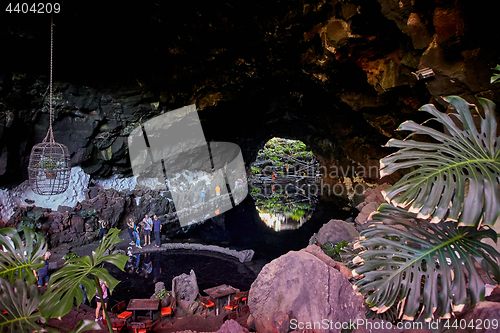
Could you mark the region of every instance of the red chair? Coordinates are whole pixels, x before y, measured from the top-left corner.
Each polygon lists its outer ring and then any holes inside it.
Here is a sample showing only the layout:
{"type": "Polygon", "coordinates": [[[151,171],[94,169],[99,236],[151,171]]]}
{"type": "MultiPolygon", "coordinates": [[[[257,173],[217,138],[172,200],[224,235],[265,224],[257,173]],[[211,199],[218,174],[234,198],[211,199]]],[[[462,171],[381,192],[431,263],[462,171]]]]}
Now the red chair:
{"type": "Polygon", "coordinates": [[[126,321],[122,319],[112,318],[110,318],[112,329],[115,332],[121,332],[121,331],[125,326],[126,328],[126,321]]]}
{"type": "Polygon", "coordinates": [[[201,303],[206,309],[205,314],[205,318],[206,318],[208,311],[208,309],[215,306],[214,302],[213,302],[206,297],[205,297],[200,294],[199,295],[201,303]]]}
{"type": "Polygon", "coordinates": [[[131,324],[131,328],[134,329],[134,333],[146,333],[151,331],[153,325],[153,321],[149,320],[148,321],[142,322],[132,322],[131,324]]]}
{"type": "Polygon", "coordinates": [[[250,310],[248,305],[244,305],[240,307],[240,313],[243,314],[250,313],[250,310]]]}
{"type": "Polygon", "coordinates": [[[114,306],[112,307],[111,312],[113,314],[119,319],[127,320],[130,319],[133,313],[130,311],[121,311],[126,307],[125,302],[126,301],[121,301],[114,306]]]}
{"type": "Polygon", "coordinates": [[[240,300],[240,303],[246,304],[248,299],[249,291],[244,291],[242,292],[236,292],[234,299],[236,300],[240,300]]]}
{"type": "Polygon", "coordinates": [[[228,305],[225,306],[225,309],[231,311],[231,312],[236,310],[236,312],[239,316],[239,306],[240,300],[238,299],[234,299],[236,300],[231,300],[228,305]]]}
{"type": "Polygon", "coordinates": [[[161,317],[168,316],[172,319],[176,304],[175,299],[176,298],[172,298],[170,302],[170,306],[161,308],[161,317]]]}

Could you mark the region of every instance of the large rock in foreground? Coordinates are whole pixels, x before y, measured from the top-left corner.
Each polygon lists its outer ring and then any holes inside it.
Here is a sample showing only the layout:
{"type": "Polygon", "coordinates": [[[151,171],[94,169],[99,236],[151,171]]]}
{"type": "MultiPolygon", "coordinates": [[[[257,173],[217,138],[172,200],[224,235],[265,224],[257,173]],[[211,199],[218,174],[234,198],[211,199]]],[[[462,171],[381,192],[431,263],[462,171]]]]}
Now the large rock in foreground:
{"type": "MultiPolygon", "coordinates": [[[[290,329],[295,329],[298,323],[330,321],[334,323],[354,322],[358,319],[364,319],[363,297],[355,292],[352,286],[344,275],[326,261],[319,258],[320,255],[310,249],[312,245],[307,248],[299,251],[292,251],[272,261],[263,268],[251,287],[249,295],[249,305],[254,324],[257,332],[272,331],[272,324],[273,314],[280,310],[290,316],[290,329]]],[[[341,330],[318,329],[314,332],[340,332],[341,330]]]]}
{"type": "Polygon", "coordinates": [[[491,333],[499,331],[500,311],[500,302],[483,301],[478,303],[456,319],[449,319],[449,329],[443,331],[446,333],[454,331],[451,327],[455,321],[460,326],[461,322],[471,323],[474,324],[463,327],[458,332],[468,332],[472,333],[479,332],[491,333]]]}
{"type": "Polygon", "coordinates": [[[356,218],[355,221],[360,224],[364,224],[369,220],[370,216],[373,212],[376,212],[378,208],[381,204],[386,202],[382,193],[382,192],[392,186],[386,182],[382,184],[377,186],[378,187],[368,189],[364,191],[363,195],[365,196],[365,200],[356,207],[360,212],[356,218]]]}
{"type": "Polygon", "coordinates": [[[318,242],[321,244],[328,242],[334,243],[338,243],[344,241],[351,242],[359,237],[359,232],[355,228],[352,223],[344,222],[346,221],[332,219],[326,224],[322,226],[318,232],[317,237],[318,242]]]}

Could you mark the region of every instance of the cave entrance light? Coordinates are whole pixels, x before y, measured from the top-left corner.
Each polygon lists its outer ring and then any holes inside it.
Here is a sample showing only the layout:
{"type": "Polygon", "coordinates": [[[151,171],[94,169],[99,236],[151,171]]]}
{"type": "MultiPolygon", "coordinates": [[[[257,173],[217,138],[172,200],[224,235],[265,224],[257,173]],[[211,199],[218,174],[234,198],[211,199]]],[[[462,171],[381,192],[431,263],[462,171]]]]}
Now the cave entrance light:
{"type": "Polygon", "coordinates": [[[269,140],[259,152],[256,160],[251,166],[251,173],[249,180],[251,195],[255,201],[260,217],[269,227],[277,231],[298,228],[311,218],[316,204],[321,176],[319,172],[319,164],[311,151],[307,150],[307,146],[301,141],[274,137],[269,140]]]}

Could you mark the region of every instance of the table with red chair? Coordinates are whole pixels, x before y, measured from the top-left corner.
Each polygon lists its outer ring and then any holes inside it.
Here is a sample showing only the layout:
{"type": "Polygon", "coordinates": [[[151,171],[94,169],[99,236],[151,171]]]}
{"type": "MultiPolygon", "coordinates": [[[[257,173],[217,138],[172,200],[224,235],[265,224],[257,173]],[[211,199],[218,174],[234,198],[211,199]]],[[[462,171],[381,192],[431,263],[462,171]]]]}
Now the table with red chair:
{"type": "Polygon", "coordinates": [[[127,310],[133,312],[133,317],[135,322],[137,318],[136,315],[136,311],[141,311],[142,310],[149,311],[150,313],[150,320],[154,319],[153,318],[153,312],[154,310],[158,310],[159,308],[160,299],[131,299],[128,305],[127,310]]]}
{"type": "Polygon", "coordinates": [[[125,301],[121,301],[111,308],[111,314],[114,316],[111,318],[111,322],[113,330],[119,332],[125,327],[127,323],[131,318],[133,313],[130,311],[123,311],[126,307],[125,301]]]}
{"type": "Polygon", "coordinates": [[[218,286],[211,288],[210,288],[203,290],[207,295],[215,301],[215,307],[216,315],[218,315],[220,311],[220,304],[224,304],[220,302],[220,300],[227,297],[227,301],[224,303],[228,304],[232,295],[239,291],[239,289],[233,287],[225,284],[218,286]]]}

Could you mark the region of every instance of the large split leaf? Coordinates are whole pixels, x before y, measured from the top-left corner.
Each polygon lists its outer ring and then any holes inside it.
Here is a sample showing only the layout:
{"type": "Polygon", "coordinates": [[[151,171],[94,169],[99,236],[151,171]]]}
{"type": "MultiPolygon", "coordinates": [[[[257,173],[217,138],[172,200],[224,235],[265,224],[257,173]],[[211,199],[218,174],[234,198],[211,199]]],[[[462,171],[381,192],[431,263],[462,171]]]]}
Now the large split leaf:
{"type": "Polygon", "coordinates": [[[44,321],[37,309],[39,297],[38,287],[33,284],[29,286],[23,280],[19,279],[15,280],[14,285],[4,278],[0,278],[0,332],[22,332],[39,330],[43,329],[36,321],[44,321]]]}
{"type": "Polygon", "coordinates": [[[0,231],[0,244],[5,247],[6,252],[0,251],[0,277],[6,278],[12,283],[17,279],[27,278],[25,280],[31,284],[37,283],[32,271],[44,267],[43,258],[47,250],[47,245],[44,238],[29,228],[23,227],[24,234],[26,245],[24,245],[17,231],[13,228],[5,228],[0,231]]]}
{"type": "Polygon", "coordinates": [[[370,293],[366,301],[372,309],[381,313],[397,303],[399,310],[399,317],[412,320],[418,314],[423,315],[426,320],[430,320],[435,315],[444,318],[449,317],[452,311],[460,311],[465,304],[468,290],[472,304],[484,299],[484,282],[475,265],[476,261],[486,273],[485,278],[496,284],[491,279],[490,274],[500,281],[500,254],[492,247],[480,241],[484,238],[496,239],[497,235],[492,229],[486,227],[479,230],[473,227],[459,227],[456,223],[450,222],[431,223],[427,220],[420,219],[414,214],[388,204],[383,204],[373,218],[374,223],[360,234],[367,239],[361,242],[368,250],[359,255],[365,263],[354,272],[365,275],[356,283],[362,293],[370,293]]]}
{"type": "Polygon", "coordinates": [[[93,277],[94,275],[106,282],[111,291],[115,288],[119,281],[109,274],[107,270],[99,267],[102,263],[107,262],[116,265],[119,269],[123,270],[129,256],[118,254],[106,254],[109,250],[110,246],[121,241],[118,236],[119,230],[113,227],[104,237],[101,241],[99,246],[92,254],[92,258],[88,256],[81,257],[68,260],[65,266],[53,274],[50,279],[48,289],[46,293],[41,297],[40,311],[45,318],[61,317],[70,311],[76,298],[76,304],[81,304],[83,300],[83,294],[80,288],[80,283],[85,289],[90,300],[95,296],[96,287],[93,277]]]}
{"type": "Polygon", "coordinates": [[[500,215],[499,185],[500,181],[500,138],[496,136],[497,124],[495,119],[494,104],[487,99],[479,99],[485,114],[485,118],[479,117],[481,124],[479,132],[470,111],[471,107],[478,111],[475,106],[456,96],[451,96],[444,99],[455,107],[458,113],[449,115],[440,112],[431,104],[423,106],[420,110],[432,114],[434,120],[442,124],[450,134],[446,134],[426,126],[407,121],[400,125],[399,130],[413,131],[409,138],[416,134],[431,136],[433,142],[423,142],[412,140],[390,140],[386,146],[402,148],[398,151],[382,159],[382,175],[389,174],[401,169],[413,169],[402,177],[394,186],[385,191],[387,197],[396,205],[406,207],[411,206],[410,211],[419,212],[419,217],[433,217],[432,222],[438,222],[447,216],[448,220],[459,221],[461,225],[471,226],[480,223],[492,226],[500,215]]]}
{"type": "MultiPolygon", "coordinates": [[[[44,327],[42,323],[45,323],[45,318],[42,317],[38,309],[40,294],[37,286],[33,284],[28,286],[22,279],[16,279],[13,286],[7,279],[0,278],[0,332],[36,332],[59,333],[57,329],[48,327],[44,327]]],[[[74,329],[67,333],[80,333],[89,330],[101,330],[100,325],[93,320],[81,320],[74,329]]]]}
{"type": "Polygon", "coordinates": [[[500,65],[498,65],[492,69],[498,72],[496,73],[494,73],[490,79],[490,83],[495,83],[500,81],[500,73],[498,73],[500,70],[500,65]]]}
{"type": "Polygon", "coordinates": [[[75,329],[68,333],[80,333],[89,330],[101,330],[99,323],[98,323],[93,320],[84,319],[79,322],[75,328],[75,329]]]}

